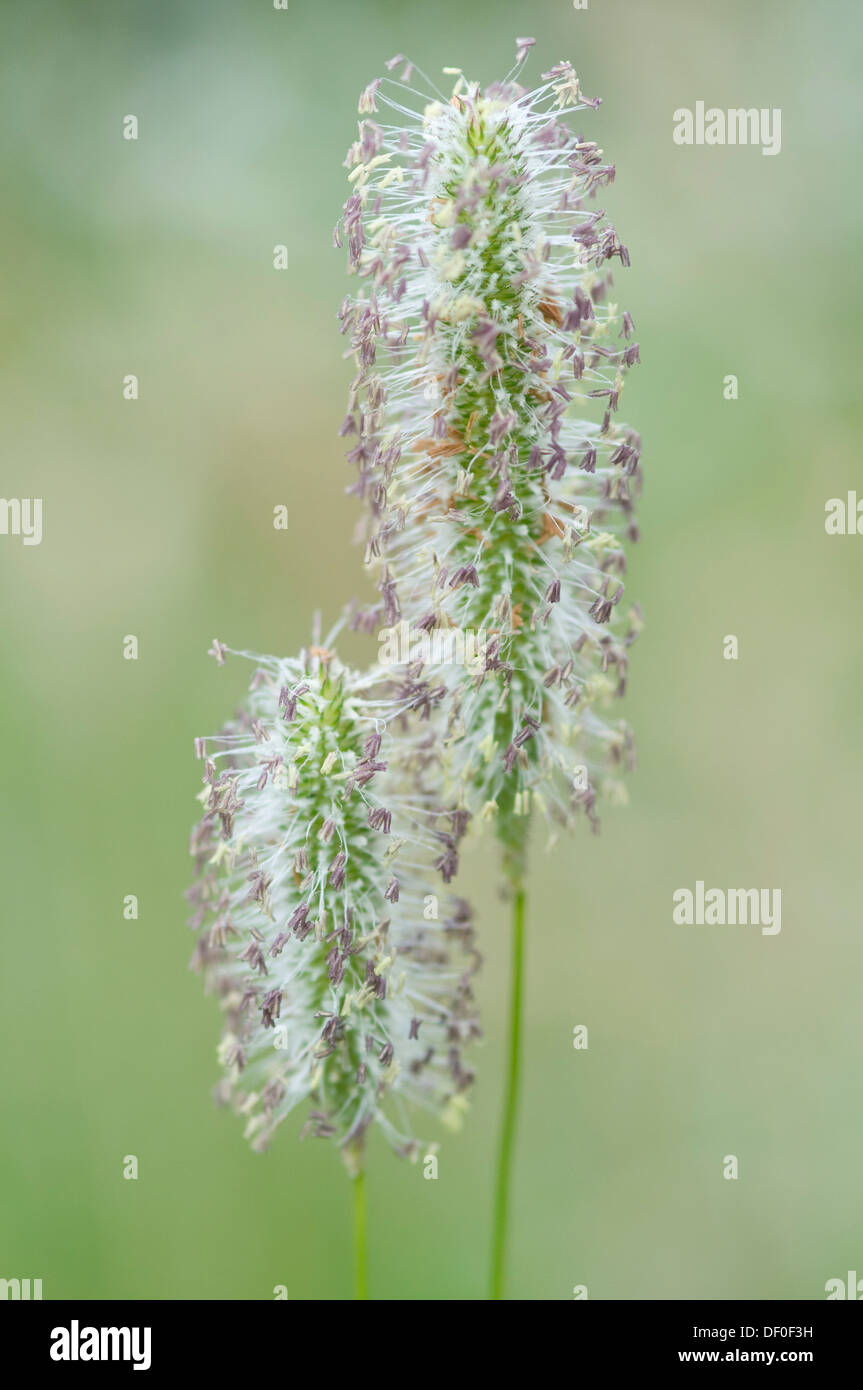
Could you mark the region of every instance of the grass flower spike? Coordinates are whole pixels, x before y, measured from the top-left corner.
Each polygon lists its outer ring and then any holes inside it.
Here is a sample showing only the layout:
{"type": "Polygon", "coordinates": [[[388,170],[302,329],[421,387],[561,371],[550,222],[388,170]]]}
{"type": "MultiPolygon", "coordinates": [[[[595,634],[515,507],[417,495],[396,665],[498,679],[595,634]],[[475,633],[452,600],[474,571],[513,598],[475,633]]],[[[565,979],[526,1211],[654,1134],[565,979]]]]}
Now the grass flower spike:
{"type": "MultiPolygon", "coordinates": [[[[631,318],[613,302],[609,262],[628,263],[628,253],[602,212],[586,206],[615,176],[597,146],[574,131],[571,116],[600,103],[583,97],[575,71],[564,61],[546,72],[539,88],[529,92],[512,77],[483,89],[459,75],[450,98],[415,91],[412,64],[397,79],[374,82],[361,97],[359,135],[346,158],[352,186],[340,230],[360,289],[341,309],[357,365],[343,433],[357,436],[349,456],[360,471],[356,489],[368,506],[367,560],[378,569],[381,603],[362,619],[371,632],[405,621],[417,651],[423,636],[454,631],[479,641],[480,662],[434,670],[449,688],[447,758],[461,805],[493,822],[514,854],[524,835],[512,822],[536,807],[561,821],[580,808],[594,821],[597,790],[621,791],[614,772],[632,756],[628,731],[605,717],[604,707],[625,689],[628,647],[639,627],[639,611],[623,612],[624,539],[636,537],[632,506],[640,484],[640,438],[615,420],[627,370],[639,358],[631,318]]],[[[518,40],[518,65],[534,41],[518,40]]]]}
{"type": "MultiPolygon", "coordinates": [[[[469,909],[459,898],[439,907],[434,885],[452,837],[437,827],[437,808],[423,786],[423,738],[412,735],[404,717],[416,701],[416,688],[397,693],[381,674],[357,675],[325,649],[315,648],[294,660],[258,659],[247,704],[219,737],[197,743],[205,765],[204,815],[192,838],[199,874],[191,895],[198,938],[195,961],[220,999],[226,1023],[220,1053],[225,1075],[219,1094],[242,1112],[253,1148],[264,1149],[278,1125],[302,1102],[311,1102],[304,1132],[334,1139],[353,1173],[360,1170],[364,1132],[376,1122],[399,1152],[414,1157],[419,1150],[410,1119],[413,1106],[439,1111],[450,1122],[458,1120],[472,1074],[462,1061],[462,1045],[478,1033],[469,980],[475,964],[469,909]],[[413,784],[407,796],[403,779],[409,767],[413,784]],[[406,724],[394,741],[393,723],[406,724]]],[[[226,650],[217,642],[212,651],[221,662],[226,650]]]]}

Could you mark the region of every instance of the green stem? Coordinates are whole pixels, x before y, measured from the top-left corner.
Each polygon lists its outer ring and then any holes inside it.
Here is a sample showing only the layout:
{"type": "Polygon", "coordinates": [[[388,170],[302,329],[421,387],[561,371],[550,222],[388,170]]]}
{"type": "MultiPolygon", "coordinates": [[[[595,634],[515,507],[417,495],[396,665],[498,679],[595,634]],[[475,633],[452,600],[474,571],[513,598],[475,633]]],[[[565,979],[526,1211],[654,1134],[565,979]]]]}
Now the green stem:
{"type": "Polygon", "coordinates": [[[521,1062],[521,1046],[525,905],[523,869],[521,864],[512,867],[511,876],[513,893],[511,985],[509,1035],[509,1061],[503,1117],[499,1143],[491,1269],[490,1298],[498,1301],[504,1298],[505,1272],[511,1180],[512,1158],[517,1117],[521,1062]]]}
{"type": "Polygon", "coordinates": [[[364,1185],[365,1177],[364,1172],[361,1168],[352,1179],[354,1201],[354,1300],[363,1301],[367,1300],[367,1246],[366,1237],[367,1231],[365,1189],[364,1185]]]}

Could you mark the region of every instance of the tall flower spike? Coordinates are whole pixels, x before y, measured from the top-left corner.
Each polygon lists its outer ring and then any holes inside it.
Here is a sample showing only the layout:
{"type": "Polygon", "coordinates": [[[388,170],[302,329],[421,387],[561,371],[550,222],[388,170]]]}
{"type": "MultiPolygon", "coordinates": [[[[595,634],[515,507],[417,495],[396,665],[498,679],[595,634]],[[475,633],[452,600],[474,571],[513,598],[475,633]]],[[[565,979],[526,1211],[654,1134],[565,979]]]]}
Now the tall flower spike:
{"type": "MultiPolygon", "coordinates": [[[[462,804],[497,822],[504,839],[533,805],[560,821],[580,807],[595,825],[598,788],[622,795],[621,784],[605,770],[633,759],[630,734],[600,712],[625,689],[629,645],[640,629],[639,609],[623,612],[624,539],[637,539],[632,505],[640,489],[640,438],[616,420],[626,370],[640,359],[631,317],[613,302],[610,262],[629,263],[628,253],[602,211],[587,205],[615,176],[599,147],[573,130],[571,117],[600,103],[584,96],[572,65],[561,61],[530,92],[511,77],[483,89],[459,75],[449,99],[419,93],[406,76],[374,82],[363,96],[358,138],[346,156],[352,188],[336,238],[347,245],[350,270],[362,284],[339,315],[357,364],[342,432],[357,437],[348,458],[359,468],[355,490],[367,507],[366,559],[378,572],[382,602],[359,620],[369,630],[406,620],[414,640],[443,629],[482,639],[479,666],[449,665],[434,674],[448,685],[448,762],[462,804]]],[[[517,67],[534,41],[518,39],[517,67]]]]}
{"type": "Polygon", "coordinates": [[[408,1109],[413,1105],[440,1111],[448,1122],[457,1122],[472,1075],[461,1059],[462,1045],[478,1034],[469,981],[476,963],[469,908],[454,898],[438,913],[434,886],[453,833],[438,827],[438,811],[422,780],[427,760],[426,741],[404,718],[417,696],[392,693],[381,674],[357,675],[326,650],[313,648],[294,661],[259,657],[246,706],[220,736],[196,741],[205,766],[204,815],[191,840],[199,877],[190,893],[198,939],[193,961],[219,996],[226,1021],[220,1056],[226,1074],[218,1094],[246,1116],[246,1134],[255,1149],[265,1148],[275,1128],[304,1100],[312,1102],[305,1131],[336,1140],[353,1172],[357,1170],[364,1131],[376,1121],[401,1153],[416,1156],[408,1109]],[[407,797],[401,779],[408,764],[414,784],[407,797]],[[388,725],[405,723],[394,741],[388,725]]]}

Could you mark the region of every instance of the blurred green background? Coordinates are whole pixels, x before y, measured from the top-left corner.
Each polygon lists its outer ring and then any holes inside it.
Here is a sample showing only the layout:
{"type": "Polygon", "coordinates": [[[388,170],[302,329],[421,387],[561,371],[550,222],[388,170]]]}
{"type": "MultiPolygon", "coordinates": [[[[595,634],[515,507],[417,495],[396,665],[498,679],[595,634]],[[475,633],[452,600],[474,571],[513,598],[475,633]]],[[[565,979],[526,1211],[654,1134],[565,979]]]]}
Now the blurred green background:
{"type": "MultiPolygon", "coordinates": [[[[243,693],[247,670],[205,656],[212,637],[249,649],[292,653],[308,636],[313,606],[329,621],[364,583],[339,429],[350,371],[334,317],[348,280],[330,234],[345,195],[344,153],[355,132],[357,92],[400,50],[434,73],[450,63],[485,81],[509,70],[517,33],[537,36],[528,79],[566,55],[603,106],[582,121],[617,164],[618,182],[602,198],[633,256],[617,292],[635,318],[644,362],[628,384],[623,416],[644,434],[647,484],[628,587],[647,612],[626,708],[641,754],[628,808],[605,810],[602,834],[533,854],[523,1121],[518,1144],[510,1291],[518,1299],[568,1299],[579,1283],[595,1298],[823,1298],[825,1280],[862,1267],[860,717],[863,539],[825,535],[824,502],[861,485],[859,375],[861,183],[860,10],[853,2],[616,0],[420,4],[294,0],[285,14],[265,0],[97,3],[4,6],[0,90],[6,279],[2,335],[3,495],[45,499],[42,546],[0,537],[3,915],[0,1277],[42,1277],[46,1298],[268,1299],[278,1283],[295,1299],[350,1297],[350,1192],[334,1149],[285,1127],[267,1156],[252,1155],[235,1118],[211,1104],[219,1010],[187,968],[186,847],[200,777],[192,737],[215,730],[243,693]],[[677,148],[671,113],[700,99],[708,105],[782,107],[783,150],[772,159],[751,148],[677,148]],[[672,925],[671,893],[695,884],[782,888],[783,932],[672,925]],[[723,661],[722,638],[739,636],[740,661],[723,661]],[[125,374],[140,376],[140,400],[123,401],[125,374]],[[572,1050],[574,1025],[589,1026],[589,1051],[572,1050]],[[287,534],[271,527],[277,503],[291,509],[287,534]],[[140,920],[123,920],[123,897],[139,895],[140,920]],[[274,244],[289,246],[289,270],[272,269],[274,244]],[[722,1179],[724,1155],[739,1156],[739,1181],[722,1179]],[[739,376],[739,401],[722,399],[725,374],[739,376]],[[128,113],[141,121],[137,143],[120,137],[128,113]],[[139,637],[140,660],[123,660],[124,635],[139,637]],[[126,1154],[141,1164],[137,1183],[122,1178],[126,1154]]],[[[437,1183],[375,1144],[369,1184],[373,1297],[468,1300],[485,1296],[492,1164],[502,1080],[508,937],[491,854],[481,848],[464,867],[480,911],[485,1027],[473,1113],[462,1135],[444,1140],[437,1183]]]]}

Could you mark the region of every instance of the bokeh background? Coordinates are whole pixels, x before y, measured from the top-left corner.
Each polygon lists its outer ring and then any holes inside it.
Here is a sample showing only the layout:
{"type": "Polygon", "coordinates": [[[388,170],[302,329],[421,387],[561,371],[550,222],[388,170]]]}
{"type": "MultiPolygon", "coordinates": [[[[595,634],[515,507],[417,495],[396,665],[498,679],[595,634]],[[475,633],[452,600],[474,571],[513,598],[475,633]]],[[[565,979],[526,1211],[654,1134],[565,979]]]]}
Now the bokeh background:
{"type": "MultiPolygon", "coordinates": [[[[219,1010],[187,968],[186,847],[200,776],[191,745],[236,706],[248,674],[241,662],[219,669],[205,654],[212,638],[260,651],[293,652],[307,637],[313,607],[329,621],[364,584],[338,431],[350,371],[334,316],[348,281],[330,234],[345,194],[344,152],[355,131],[357,93],[397,50],[435,74],[448,63],[488,81],[509,69],[517,33],[537,36],[529,77],[566,55],[605,104],[582,123],[618,165],[617,183],[602,196],[634,259],[617,280],[643,348],[622,412],[644,435],[647,484],[628,587],[647,612],[626,707],[641,753],[628,807],[604,811],[603,832],[533,856],[523,1117],[518,1144],[510,1288],[513,1298],[565,1300],[583,1283],[594,1299],[823,1298],[825,1280],[863,1267],[861,1080],[861,539],[825,535],[824,502],[860,488],[861,19],[855,2],[596,0],[579,12],[566,0],[292,1],[286,14],[262,0],[4,5],[0,82],[5,279],[2,336],[3,495],[45,499],[42,546],[0,537],[3,917],[0,1277],[42,1277],[46,1298],[268,1299],[279,1283],[296,1299],[350,1298],[350,1192],[334,1150],[285,1126],[268,1156],[253,1156],[234,1117],[211,1104],[219,1010]],[[671,113],[700,99],[713,106],[782,107],[783,150],[772,159],[751,148],[677,148],[671,113]],[[672,891],[695,883],[782,888],[783,932],[672,925],[672,891]],[[124,374],[140,376],[140,400],[123,401],[124,374]],[[289,532],[273,531],[272,508],[289,506],[289,532]],[[589,1051],[572,1050],[574,1025],[589,1026],[589,1051]],[[141,121],[137,143],[120,138],[127,113],[141,121]],[[289,246],[289,270],[272,269],[274,244],[289,246]],[[739,1156],[739,1181],[722,1179],[724,1155],[739,1156]],[[139,895],[139,921],[123,920],[123,897],[139,895]],[[725,374],[739,376],[739,401],[722,399],[725,374]],[[139,661],[122,659],[124,635],[139,637],[139,661]],[[722,659],[724,635],[739,637],[739,661],[722,659]],[[139,1159],[139,1181],[122,1178],[127,1154],[139,1159]]],[[[485,1029],[472,1117],[461,1136],[444,1140],[437,1183],[375,1144],[369,1181],[372,1295],[382,1299],[484,1298],[493,1156],[502,1081],[508,946],[493,857],[480,847],[465,866],[481,919],[485,1029]]]]}

